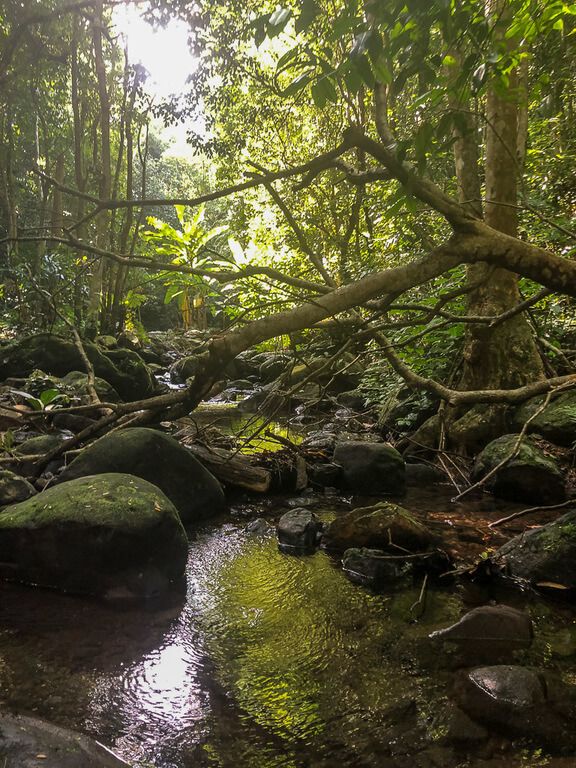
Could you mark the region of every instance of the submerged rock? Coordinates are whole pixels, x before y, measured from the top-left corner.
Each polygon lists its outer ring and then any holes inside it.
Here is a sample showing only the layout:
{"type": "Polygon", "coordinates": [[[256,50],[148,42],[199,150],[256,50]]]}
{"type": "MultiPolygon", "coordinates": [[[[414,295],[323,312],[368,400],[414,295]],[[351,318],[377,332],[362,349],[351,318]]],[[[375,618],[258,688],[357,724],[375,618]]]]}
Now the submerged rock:
{"type": "MultiPolygon", "coordinates": [[[[539,504],[552,504],[562,502],[565,498],[564,479],[554,460],[544,454],[542,450],[529,440],[524,439],[515,457],[509,461],[491,477],[487,481],[485,487],[497,496],[508,500],[539,504]]],[[[478,456],[472,470],[471,477],[473,482],[479,481],[495,468],[506,458],[512,454],[518,438],[516,434],[502,436],[490,442],[478,456]]]]}
{"type": "Polygon", "coordinates": [[[374,443],[354,441],[337,443],[332,461],[342,467],[342,477],[344,487],[356,493],[360,493],[364,495],[375,495],[383,493],[398,493],[404,491],[405,481],[405,465],[402,456],[392,446],[382,443],[374,443]]]}
{"type": "Polygon", "coordinates": [[[326,527],[323,538],[323,542],[326,548],[341,551],[354,547],[365,547],[385,550],[393,554],[401,554],[400,550],[409,553],[425,551],[435,542],[435,538],[425,525],[410,512],[399,505],[388,502],[380,502],[373,506],[355,509],[336,518],[326,527]]]}
{"type": "Polygon", "coordinates": [[[0,762],[6,768],[71,768],[129,768],[128,764],[116,756],[104,746],[84,735],[39,719],[5,713],[0,715],[0,762]]]}
{"type": "Polygon", "coordinates": [[[576,589],[576,511],[572,511],[541,527],[521,534],[503,545],[492,557],[492,562],[502,568],[504,574],[514,578],[524,579],[536,586],[556,585],[557,588],[576,589]]]}
{"type": "Polygon", "coordinates": [[[289,511],[282,515],[278,522],[277,529],[278,539],[281,545],[306,550],[311,550],[315,548],[318,542],[318,538],[322,527],[322,523],[313,512],[304,508],[297,508],[289,511]]]}
{"type": "Polygon", "coordinates": [[[497,665],[477,668],[464,672],[459,676],[455,689],[457,703],[470,716],[481,723],[501,729],[508,735],[514,734],[536,739],[559,751],[572,751],[576,743],[576,727],[574,719],[576,712],[576,686],[568,685],[548,671],[531,669],[514,665],[497,665]]]}
{"type": "Polygon", "coordinates": [[[11,580],[53,588],[75,593],[109,596],[148,596],[166,591],[170,583],[182,577],[187,559],[187,539],[175,507],[158,488],[139,478],[124,474],[104,474],[77,479],[51,488],[28,500],[4,509],[0,515],[0,575],[11,580]]]}
{"type": "Polygon", "coordinates": [[[220,513],[225,507],[224,495],[218,480],[193,456],[190,451],[173,438],[156,430],[145,428],[131,428],[114,432],[99,439],[77,456],[59,477],[62,482],[89,475],[112,472],[128,473],[144,479],[159,487],[176,507],[184,523],[192,523],[220,513]]]}
{"type": "Polygon", "coordinates": [[[477,648],[484,654],[490,654],[499,655],[503,652],[509,652],[516,649],[528,647],[531,643],[533,638],[533,628],[531,619],[528,615],[512,607],[504,605],[491,606],[486,604],[468,612],[456,623],[448,627],[431,633],[429,638],[452,642],[466,650],[477,648]]]}
{"type": "Polygon", "coordinates": [[[408,560],[401,558],[392,558],[381,550],[365,548],[350,548],[344,552],[342,560],[343,570],[351,580],[375,586],[381,586],[392,581],[396,581],[412,572],[412,563],[408,560]]]}

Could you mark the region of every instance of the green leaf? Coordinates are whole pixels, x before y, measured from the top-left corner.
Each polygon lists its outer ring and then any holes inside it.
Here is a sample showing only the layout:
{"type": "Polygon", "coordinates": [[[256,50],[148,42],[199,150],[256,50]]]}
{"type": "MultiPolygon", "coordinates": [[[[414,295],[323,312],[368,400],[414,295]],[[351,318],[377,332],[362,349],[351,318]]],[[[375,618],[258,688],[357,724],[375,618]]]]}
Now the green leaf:
{"type": "Polygon", "coordinates": [[[295,95],[304,89],[311,81],[313,77],[313,70],[309,70],[299,75],[283,90],[282,95],[285,96],[295,95]]]}
{"type": "Polygon", "coordinates": [[[338,99],[338,93],[334,81],[330,78],[325,76],[318,79],[311,89],[314,102],[319,108],[323,108],[327,102],[336,103],[338,99]]]}
{"type": "Polygon", "coordinates": [[[268,24],[268,35],[271,37],[275,37],[281,33],[292,15],[292,11],[290,9],[278,7],[270,17],[268,24]]]}
{"type": "Polygon", "coordinates": [[[372,69],[375,77],[378,82],[388,85],[392,83],[393,77],[384,56],[380,56],[377,60],[372,62],[372,69]]]}
{"type": "Polygon", "coordinates": [[[310,27],[321,11],[314,0],[304,0],[301,4],[301,12],[295,23],[295,31],[298,33],[304,31],[310,27]]]}

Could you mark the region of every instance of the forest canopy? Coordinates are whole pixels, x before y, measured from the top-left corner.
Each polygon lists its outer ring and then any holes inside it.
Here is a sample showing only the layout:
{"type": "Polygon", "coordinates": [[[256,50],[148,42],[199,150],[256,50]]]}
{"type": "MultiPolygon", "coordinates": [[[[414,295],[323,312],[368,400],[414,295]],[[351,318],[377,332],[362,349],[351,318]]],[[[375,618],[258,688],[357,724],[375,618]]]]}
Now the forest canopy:
{"type": "Polygon", "coordinates": [[[344,349],[353,342],[367,353],[363,390],[376,403],[402,382],[450,405],[447,431],[460,446],[474,441],[474,408],[484,402],[483,418],[494,435],[501,430],[499,406],[573,384],[575,267],[574,255],[574,40],[576,4],[528,0],[375,2],[297,0],[280,5],[265,2],[65,0],[7,1],[2,5],[0,32],[0,206],[3,334],[45,330],[75,331],[87,339],[129,328],[144,337],[152,321],[176,305],[173,321],[182,325],[207,324],[214,330],[202,351],[201,366],[185,391],[150,399],[146,410],[191,409],[207,394],[225,366],[243,350],[281,336],[304,346],[316,333],[332,333],[344,349]],[[130,59],[130,48],[114,20],[117,6],[129,6],[158,27],[176,18],[186,23],[196,63],[185,92],[163,100],[150,94],[145,66],[130,59]],[[195,154],[191,161],[169,156],[161,125],[184,125],[195,154]]]}

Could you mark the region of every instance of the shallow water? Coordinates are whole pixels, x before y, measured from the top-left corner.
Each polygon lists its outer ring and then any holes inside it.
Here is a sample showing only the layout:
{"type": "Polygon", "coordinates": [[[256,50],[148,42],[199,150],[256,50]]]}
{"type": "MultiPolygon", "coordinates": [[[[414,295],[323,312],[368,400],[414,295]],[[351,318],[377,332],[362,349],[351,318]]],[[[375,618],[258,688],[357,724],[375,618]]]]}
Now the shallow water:
{"type": "MultiPolygon", "coordinates": [[[[409,583],[380,595],[348,582],[336,561],[323,552],[303,557],[280,554],[274,537],[255,537],[243,531],[246,522],[266,509],[238,499],[229,518],[200,532],[190,547],[186,592],[170,605],[116,608],[95,602],[4,584],[0,586],[0,683],[4,705],[89,732],[138,767],[189,768],[200,766],[279,768],[346,766],[432,766],[431,751],[443,736],[440,714],[446,702],[457,662],[449,651],[441,651],[428,640],[428,633],[457,619],[469,607],[495,597],[528,609],[536,622],[536,643],[523,658],[524,662],[558,669],[570,680],[576,652],[576,619],[570,606],[542,601],[515,592],[496,596],[474,587],[428,588],[422,616],[414,609],[422,584],[409,583]]],[[[429,493],[410,491],[404,505],[424,512],[461,555],[471,557],[503,538],[486,535],[485,520],[503,514],[492,502],[484,499],[455,507],[449,503],[450,489],[435,489],[429,493]],[[448,513],[455,515],[458,525],[445,523],[448,513]]],[[[505,762],[477,763],[506,766],[542,764],[526,761],[522,743],[506,753],[505,762]]],[[[337,504],[315,499],[321,515],[332,515],[337,504]]],[[[464,757],[449,753],[438,765],[464,765],[464,757]]]]}

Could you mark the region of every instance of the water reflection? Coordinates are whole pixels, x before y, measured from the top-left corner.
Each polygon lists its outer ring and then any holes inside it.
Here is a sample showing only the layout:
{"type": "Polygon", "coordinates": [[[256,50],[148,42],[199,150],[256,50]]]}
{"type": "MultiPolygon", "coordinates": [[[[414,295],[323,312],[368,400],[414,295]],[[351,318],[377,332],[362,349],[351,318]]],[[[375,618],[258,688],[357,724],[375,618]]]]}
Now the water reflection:
{"type": "MultiPolygon", "coordinates": [[[[456,620],[463,610],[463,594],[457,590],[428,591],[424,617],[415,623],[409,610],[420,593],[420,583],[376,594],[349,583],[336,563],[323,553],[303,558],[280,554],[274,537],[253,537],[232,523],[201,534],[190,546],[186,603],[149,613],[142,609],[114,610],[101,604],[3,586],[0,635],[0,681],[7,703],[66,725],[82,728],[116,749],[135,766],[165,768],[275,768],[379,766],[394,754],[413,755],[434,735],[434,716],[445,700],[452,676],[449,658],[439,658],[427,638],[429,632],[456,620]]],[[[555,664],[576,654],[573,610],[537,603],[530,607],[537,625],[537,641],[525,660],[535,665],[555,664]]],[[[433,518],[443,518],[439,500],[433,518]]]]}

